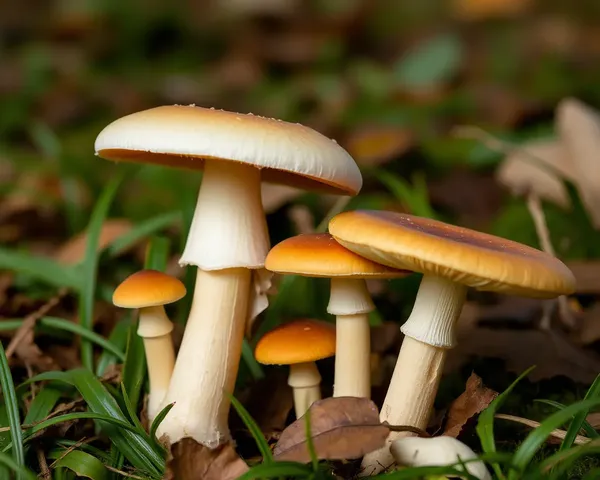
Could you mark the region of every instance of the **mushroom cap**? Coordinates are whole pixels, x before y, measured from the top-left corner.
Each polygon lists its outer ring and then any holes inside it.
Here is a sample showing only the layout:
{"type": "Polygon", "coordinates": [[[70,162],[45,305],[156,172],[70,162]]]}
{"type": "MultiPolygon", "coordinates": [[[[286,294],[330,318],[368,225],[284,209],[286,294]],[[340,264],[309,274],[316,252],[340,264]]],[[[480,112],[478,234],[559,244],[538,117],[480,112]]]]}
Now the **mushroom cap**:
{"type": "Polygon", "coordinates": [[[477,289],[541,298],[551,298],[560,295],[573,293],[575,289],[575,279],[571,271],[558,259],[541,251],[519,243],[480,232],[430,219],[395,212],[366,210],[340,213],[330,221],[329,230],[335,239],[347,248],[363,256],[392,267],[409,269],[420,273],[440,276],[477,289]]]}
{"type": "Polygon", "coordinates": [[[96,138],[95,149],[97,155],[110,160],[158,164],[179,168],[202,169],[206,159],[238,162],[261,169],[263,181],[291,185],[301,188],[337,194],[356,195],[362,186],[362,177],[358,167],[350,155],[334,141],[305,126],[248,114],[242,114],[202,107],[174,105],[157,107],[128,115],[113,122],[104,128],[96,138]]]}
{"type": "Polygon", "coordinates": [[[302,234],[287,239],[279,243],[271,249],[265,260],[265,269],[282,274],[295,274],[309,277],[344,278],[393,278],[404,277],[414,272],[391,268],[374,262],[351,251],[341,245],[328,233],[317,233],[313,234],[302,234]]]}
{"type": "Polygon", "coordinates": [[[163,305],[175,302],[184,297],[186,293],[186,289],[183,283],[178,279],[159,271],[147,269],[139,271],[129,276],[116,288],[113,294],[113,304],[119,307],[126,308],[142,308],[163,305]]]}
{"type": "Polygon", "coordinates": [[[315,361],[335,355],[336,339],[336,333],[334,325],[325,322],[306,319],[300,319],[281,325],[267,333],[260,339],[256,346],[255,355],[257,361],[263,364],[287,365],[315,361]]]}

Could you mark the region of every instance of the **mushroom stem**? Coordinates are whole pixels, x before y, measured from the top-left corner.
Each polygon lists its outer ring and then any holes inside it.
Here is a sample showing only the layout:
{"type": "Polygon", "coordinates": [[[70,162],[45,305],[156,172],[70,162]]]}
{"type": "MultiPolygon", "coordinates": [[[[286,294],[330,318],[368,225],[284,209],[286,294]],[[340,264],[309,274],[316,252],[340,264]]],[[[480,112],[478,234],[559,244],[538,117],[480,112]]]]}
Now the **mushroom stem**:
{"type": "Polygon", "coordinates": [[[239,365],[250,291],[251,271],[244,267],[212,271],[198,270],[192,306],[185,332],[167,394],[163,402],[163,407],[169,403],[176,402],[158,429],[158,438],[166,434],[170,442],[174,443],[185,437],[191,437],[199,443],[213,448],[229,439],[228,416],[230,405],[228,394],[233,393],[239,365]]]}
{"type": "Polygon", "coordinates": [[[171,444],[185,437],[192,437],[199,443],[212,448],[229,439],[228,418],[230,403],[227,393],[232,395],[240,361],[245,323],[252,304],[251,269],[262,269],[269,246],[268,230],[262,206],[260,185],[261,174],[259,169],[236,162],[207,159],[196,208],[185,248],[180,261],[182,265],[191,264],[198,267],[197,278],[192,306],[165,403],[176,403],[160,426],[159,435],[167,434],[171,444]]]}
{"type": "Polygon", "coordinates": [[[330,299],[327,311],[336,315],[336,349],[335,366],[334,397],[347,396],[370,398],[371,394],[370,361],[370,328],[368,315],[374,308],[370,295],[366,287],[366,282],[362,279],[332,278],[330,299]]]}
{"type": "Polygon", "coordinates": [[[168,387],[174,367],[175,360],[174,349],[171,337],[173,325],[167,316],[164,307],[160,306],[146,307],[139,309],[139,323],[137,333],[143,340],[147,366],[150,387],[147,410],[150,421],[154,420],[168,387]]]}
{"type": "MultiPolygon", "coordinates": [[[[405,334],[394,372],[380,414],[380,419],[394,425],[407,425],[425,429],[427,425],[442,373],[447,350],[455,345],[455,327],[464,303],[467,287],[434,275],[424,275],[410,316],[400,330],[405,334]]],[[[385,447],[366,455],[363,460],[363,475],[374,475],[395,462],[388,447],[392,441],[402,436],[411,435],[404,432],[392,432],[388,437],[385,447]]]]}
{"type": "Polygon", "coordinates": [[[314,361],[290,365],[290,371],[288,379],[288,383],[293,389],[294,404],[296,416],[298,419],[307,411],[314,402],[321,399],[321,392],[320,390],[321,376],[314,361]]]}

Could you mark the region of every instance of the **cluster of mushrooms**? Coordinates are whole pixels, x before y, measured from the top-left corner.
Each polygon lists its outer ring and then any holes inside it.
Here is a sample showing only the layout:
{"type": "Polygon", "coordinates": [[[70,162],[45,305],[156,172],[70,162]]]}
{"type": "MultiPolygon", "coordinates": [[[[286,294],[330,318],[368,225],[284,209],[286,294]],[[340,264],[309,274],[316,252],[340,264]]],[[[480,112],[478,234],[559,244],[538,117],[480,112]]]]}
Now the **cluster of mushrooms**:
{"type": "MultiPolygon", "coordinates": [[[[173,444],[187,436],[210,448],[229,440],[228,417],[247,323],[267,308],[272,273],[330,278],[329,313],[336,316],[336,324],[301,319],[282,325],[262,337],[256,347],[256,359],[264,364],[290,364],[289,384],[293,388],[296,413],[300,417],[320,395],[320,376],[314,361],[336,354],[334,396],[371,397],[369,315],[374,308],[365,279],[403,277],[416,272],[423,275],[412,313],[401,329],[405,337],[381,412],[381,421],[426,429],[447,353],[456,343],[455,327],[469,288],[542,298],[574,293],[576,279],[561,261],[536,249],[498,237],[428,219],[390,211],[347,211],[331,219],[328,234],[297,235],[271,248],[261,197],[261,182],[273,182],[330,194],[356,195],[362,187],[362,174],[351,156],[334,141],[305,126],[255,116],[193,106],[163,106],[128,115],[110,124],[98,135],[95,145],[96,154],[109,160],[155,164],[204,171],[195,213],[180,264],[197,266],[193,301],[180,349],[175,357],[170,334],[173,327],[163,307],[187,294],[181,281],[158,271],[143,270],[126,279],[113,293],[116,306],[139,309],[139,335],[144,338],[150,383],[148,411],[151,420],[165,405],[174,404],[156,433],[173,444]]],[[[364,471],[371,475],[393,463],[389,445],[401,433],[391,433],[387,446],[363,458],[364,471]]]]}

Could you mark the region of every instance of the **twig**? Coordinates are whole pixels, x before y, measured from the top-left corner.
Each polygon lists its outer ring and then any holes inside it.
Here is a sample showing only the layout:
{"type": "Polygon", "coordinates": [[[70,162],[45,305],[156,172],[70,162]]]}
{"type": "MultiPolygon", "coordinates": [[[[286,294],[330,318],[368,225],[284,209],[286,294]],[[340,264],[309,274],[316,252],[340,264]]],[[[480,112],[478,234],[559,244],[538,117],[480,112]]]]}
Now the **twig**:
{"type": "MultiPolygon", "coordinates": [[[[539,422],[521,417],[511,415],[503,414],[496,414],[495,418],[507,420],[517,423],[523,424],[532,428],[536,428],[540,426],[539,422]]],[[[565,430],[555,429],[550,434],[550,436],[563,440],[565,437],[567,432],[565,430]]],[[[577,435],[574,441],[575,444],[580,445],[587,444],[591,440],[586,437],[581,435],[577,435]]]]}
{"type": "MultiPolygon", "coordinates": [[[[532,218],[535,228],[542,250],[550,255],[555,256],[555,251],[551,241],[549,230],[547,224],[541,203],[538,196],[531,192],[527,195],[526,204],[529,212],[532,218]]],[[[559,313],[561,319],[564,324],[571,328],[576,327],[576,321],[571,310],[566,296],[562,295],[557,298],[555,302],[545,304],[544,308],[544,312],[540,326],[542,330],[550,330],[551,316],[555,304],[558,305],[559,313]]]]}
{"type": "Polygon", "coordinates": [[[24,321],[17,331],[6,349],[6,355],[7,359],[10,359],[17,349],[21,342],[25,339],[27,335],[35,326],[38,320],[44,316],[61,301],[68,292],[68,288],[61,288],[57,294],[35,311],[25,317],[24,321]]]}
{"type": "Polygon", "coordinates": [[[36,451],[37,456],[39,465],[41,471],[39,476],[43,479],[47,480],[51,479],[51,472],[48,466],[45,456],[45,452],[41,448],[37,448],[36,451]]]}
{"type": "Polygon", "coordinates": [[[110,471],[118,474],[124,477],[131,478],[137,480],[144,480],[144,477],[137,476],[137,475],[127,473],[123,471],[117,469],[108,465],[105,465],[105,468],[110,471]]]}
{"type": "Polygon", "coordinates": [[[432,436],[424,430],[412,426],[406,425],[391,425],[386,422],[383,422],[382,425],[386,426],[390,431],[397,432],[407,432],[414,433],[423,438],[429,438],[432,436]]]}

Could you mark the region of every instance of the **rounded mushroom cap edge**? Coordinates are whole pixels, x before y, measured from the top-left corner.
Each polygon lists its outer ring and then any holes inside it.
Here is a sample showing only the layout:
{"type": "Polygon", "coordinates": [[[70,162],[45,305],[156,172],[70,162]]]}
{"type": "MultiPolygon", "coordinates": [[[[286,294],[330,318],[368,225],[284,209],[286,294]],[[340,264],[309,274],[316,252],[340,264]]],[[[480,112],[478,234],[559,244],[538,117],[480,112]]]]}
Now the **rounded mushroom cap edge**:
{"type": "Polygon", "coordinates": [[[273,247],[267,256],[265,263],[265,269],[282,274],[293,274],[310,277],[333,278],[380,279],[403,278],[414,272],[397,269],[380,264],[363,257],[345,248],[328,233],[311,233],[298,235],[284,240],[273,247]]]}
{"type": "Polygon", "coordinates": [[[164,305],[175,302],[182,298],[186,295],[186,289],[184,284],[178,279],[159,271],[147,269],[136,272],[129,276],[117,287],[113,293],[113,304],[122,308],[141,308],[164,305]]]}
{"type": "Polygon", "coordinates": [[[409,269],[426,274],[438,275],[477,289],[538,298],[551,298],[575,292],[575,277],[566,265],[556,258],[532,247],[488,234],[430,219],[397,212],[367,210],[340,213],[330,221],[329,230],[335,239],[347,248],[363,256],[392,267],[409,269]]]}
{"type": "Polygon", "coordinates": [[[282,324],[264,335],[258,342],[255,349],[255,356],[257,361],[263,364],[280,365],[288,365],[315,361],[335,355],[336,337],[335,326],[327,322],[307,319],[301,319],[282,324]]]}
{"type": "Polygon", "coordinates": [[[302,125],[248,114],[243,114],[195,106],[171,105],[158,107],[134,113],[118,119],[104,128],[97,137],[95,143],[96,154],[106,159],[130,162],[159,164],[177,168],[202,169],[206,159],[243,163],[261,169],[263,181],[291,185],[304,189],[344,195],[356,195],[362,187],[362,175],[353,158],[337,143],[312,129],[302,125]]]}

